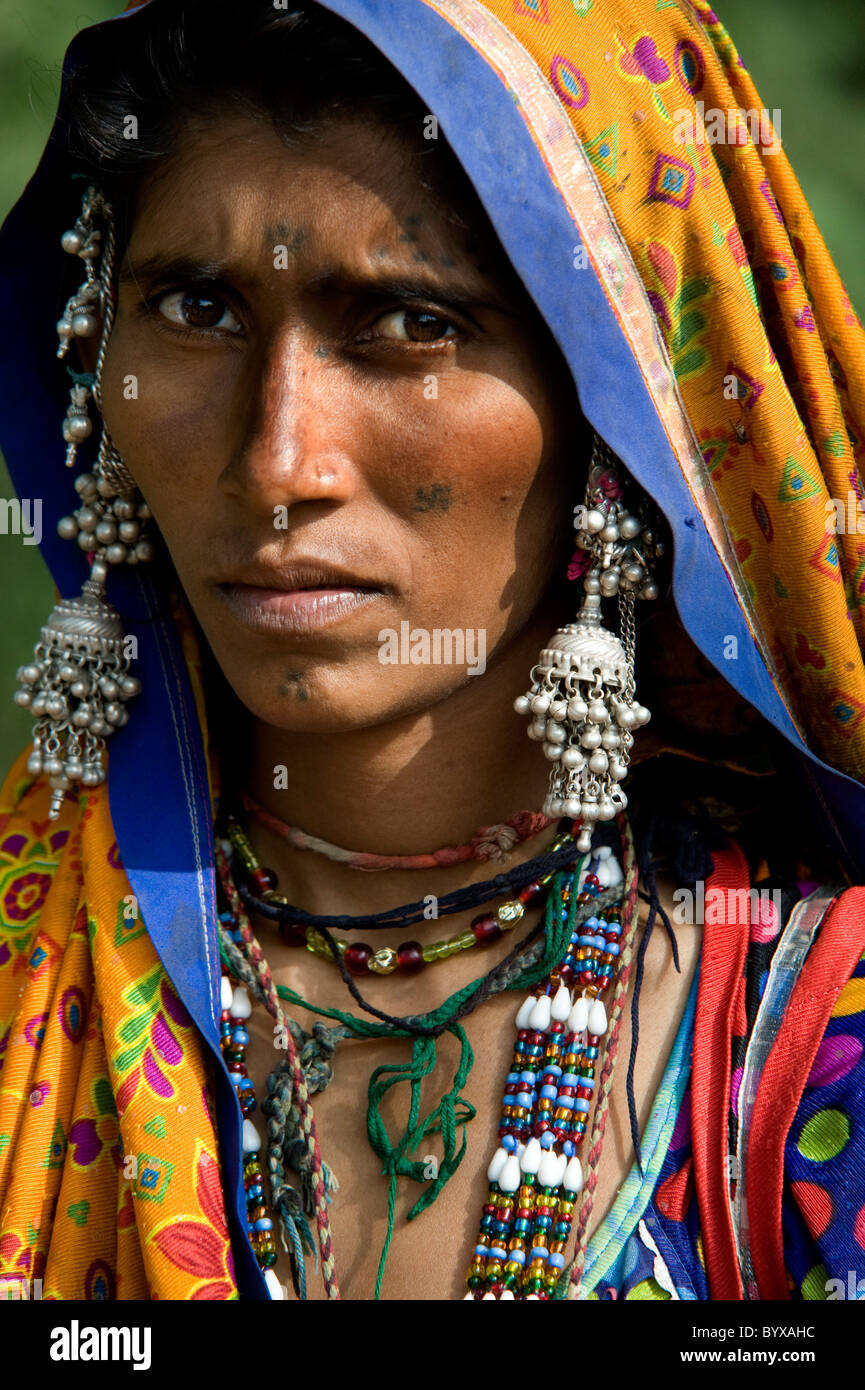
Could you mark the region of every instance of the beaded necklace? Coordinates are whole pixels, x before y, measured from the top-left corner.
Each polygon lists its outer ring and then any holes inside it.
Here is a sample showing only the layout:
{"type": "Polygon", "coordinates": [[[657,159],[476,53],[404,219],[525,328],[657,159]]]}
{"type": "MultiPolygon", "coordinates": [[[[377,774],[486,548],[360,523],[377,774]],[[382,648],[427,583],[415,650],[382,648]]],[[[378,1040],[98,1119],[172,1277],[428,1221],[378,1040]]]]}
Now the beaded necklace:
{"type": "MultiPolygon", "coordinates": [[[[517,1013],[517,1045],[505,1088],[499,1147],[488,1169],[490,1188],[468,1274],[466,1297],[546,1299],[554,1295],[564,1263],[564,1251],[583,1177],[575,1151],[585,1132],[599,1046],[608,1022],[599,995],[611,980],[619,953],[622,964],[616,992],[615,1020],[596,1107],[586,1186],[586,1216],[581,1216],[568,1296],[574,1296],[582,1266],[587,1221],[602,1136],[619,1020],[636,921],[637,874],[629,828],[620,816],[626,866],[627,927],[622,937],[618,911],[610,911],[623,874],[608,850],[598,850],[575,884],[574,874],[555,873],[546,906],[545,940],[523,954],[524,960],[510,977],[502,969],[515,956],[441,1006],[440,1016],[458,1000],[467,1013],[474,997],[527,984],[536,985],[517,1013]],[[590,906],[600,893],[607,900],[602,917],[591,913],[590,906]],[[538,1087],[540,1055],[545,1059],[538,1087]]],[[[243,1117],[244,1176],[249,1237],[272,1297],[283,1297],[273,1269],[276,1259],[274,1213],[265,1201],[260,1138],[249,1117],[257,1103],[245,1062],[250,1002],[245,988],[224,976],[221,1025],[224,1048],[243,1117]]],[[[315,1007],[290,990],[274,986],[223,857],[219,874],[226,904],[219,917],[223,962],[243,975],[286,1029],[279,996],[341,1020],[355,1036],[381,1036],[385,1030],[337,1011],[315,1007]]],[[[328,1296],[338,1297],[327,1213],[327,1171],[321,1162],[305,1080],[289,1033],[285,1036],[298,1111],[312,1164],[311,1189],[328,1296]]],[[[292,1267],[301,1297],[305,1292],[300,1238],[281,1201],[279,1216],[284,1248],[293,1253],[292,1267]]],[[[463,1156],[465,1141],[458,1155],[446,1157],[439,1176],[412,1210],[411,1216],[431,1203],[463,1156]]],[[[402,1157],[391,1169],[391,1197],[399,1171],[421,1180],[402,1157]]],[[[393,1222],[393,1200],[376,1288],[378,1298],[393,1222]]],[[[461,1032],[454,1010],[448,1023],[432,1026],[461,1032]]],[[[456,1087],[445,1100],[457,1102],[456,1087]]],[[[469,1106],[463,1124],[475,1113],[469,1106]]],[[[426,1120],[417,1132],[429,1132],[426,1120]]]]}

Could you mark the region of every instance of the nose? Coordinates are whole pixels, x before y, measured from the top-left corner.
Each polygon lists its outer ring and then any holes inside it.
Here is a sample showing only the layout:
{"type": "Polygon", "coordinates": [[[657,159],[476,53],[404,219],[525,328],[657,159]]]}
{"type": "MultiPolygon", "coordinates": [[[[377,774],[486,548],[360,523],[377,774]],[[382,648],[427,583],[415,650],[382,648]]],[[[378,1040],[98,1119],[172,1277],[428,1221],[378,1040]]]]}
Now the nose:
{"type": "Polygon", "coordinates": [[[245,506],[273,517],[275,507],[308,502],[345,502],[355,493],[359,480],[350,445],[357,426],[349,382],[328,351],[300,328],[292,327],[275,337],[259,355],[251,355],[247,370],[238,382],[229,461],[218,480],[225,493],[243,498],[245,506]]]}

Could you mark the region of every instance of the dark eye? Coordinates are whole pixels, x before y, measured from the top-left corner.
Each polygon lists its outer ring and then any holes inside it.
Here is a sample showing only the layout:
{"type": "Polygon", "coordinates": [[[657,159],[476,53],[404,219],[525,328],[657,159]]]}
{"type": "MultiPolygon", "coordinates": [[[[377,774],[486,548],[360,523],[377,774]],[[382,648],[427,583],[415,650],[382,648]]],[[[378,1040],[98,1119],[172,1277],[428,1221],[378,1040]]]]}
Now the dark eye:
{"type": "Polygon", "coordinates": [[[441,316],[425,310],[416,310],[399,309],[390,312],[377,321],[381,325],[385,325],[391,329],[391,333],[385,332],[381,335],[400,341],[426,343],[438,342],[447,337],[458,337],[459,333],[451,322],[441,316]],[[453,331],[448,334],[441,330],[448,327],[453,331]]]}
{"type": "Polygon", "coordinates": [[[242,331],[242,326],[224,300],[204,290],[178,289],[159,297],[156,308],[170,322],[186,328],[206,331],[216,329],[232,333],[242,331]]]}

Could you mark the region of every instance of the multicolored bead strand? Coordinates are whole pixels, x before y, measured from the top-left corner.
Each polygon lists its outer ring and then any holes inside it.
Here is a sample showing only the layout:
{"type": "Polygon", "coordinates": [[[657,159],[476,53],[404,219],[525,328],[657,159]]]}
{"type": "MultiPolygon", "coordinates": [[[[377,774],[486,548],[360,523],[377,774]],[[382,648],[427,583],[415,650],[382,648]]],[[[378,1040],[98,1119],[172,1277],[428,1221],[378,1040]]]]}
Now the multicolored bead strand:
{"type": "MultiPolygon", "coordinates": [[[[478,1239],[467,1274],[467,1299],[549,1300],[561,1276],[577,1198],[584,1182],[577,1149],[584,1137],[595,1084],[595,1070],[600,1043],[607,1030],[606,1011],[600,997],[614,975],[621,931],[620,908],[614,905],[573,930],[563,960],[522,1004],[516,1018],[517,1040],[503,1095],[500,1144],[488,1168],[489,1192],[482,1213],[478,1239]]],[[[581,874],[576,895],[573,873],[562,878],[560,911],[565,915],[623,881],[622,869],[607,847],[597,851],[581,874]]]]}
{"type": "Polygon", "coordinates": [[[245,1058],[250,1036],[245,1025],[253,1009],[244,985],[233,986],[228,975],[223,975],[221,981],[220,1039],[223,1056],[237,1095],[243,1119],[242,1134],[244,1184],[247,1209],[247,1228],[251,1246],[262,1271],[272,1299],[282,1299],[283,1290],[273,1269],[277,1259],[273,1216],[265,1200],[264,1177],[261,1166],[261,1141],[255,1126],[249,1118],[257,1107],[254,1086],[248,1072],[245,1058]]]}

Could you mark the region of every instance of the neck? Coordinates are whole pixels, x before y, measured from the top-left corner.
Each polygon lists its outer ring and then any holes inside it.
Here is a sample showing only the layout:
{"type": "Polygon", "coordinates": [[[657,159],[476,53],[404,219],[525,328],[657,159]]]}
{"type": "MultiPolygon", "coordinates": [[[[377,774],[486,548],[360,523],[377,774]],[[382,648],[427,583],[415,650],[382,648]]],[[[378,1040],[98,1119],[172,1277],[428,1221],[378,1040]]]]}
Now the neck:
{"type": "MultiPolygon", "coordinates": [[[[248,791],[277,818],[344,848],[394,855],[417,854],[467,842],[480,826],[503,822],[520,810],[540,810],[547,790],[550,769],[537,744],[527,739],[525,718],[513,711],[513,698],[528,688],[530,670],[557,624],[569,616],[546,611],[491,660],[483,676],[475,677],[436,706],[367,728],[312,736],[260,724],[255,727],[248,791]],[[288,789],[275,790],[273,768],[282,765],[290,769],[288,789]]],[[[475,860],[436,869],[361,872],[308,851],[295,850],[254,820],[249,828],[260,857],[279,874],[281,893],[310,912],[355,913],[373,912],[480,881],[539,854],[555,837],[556,825],[515,847],[506,864],[475,860]]]]}

